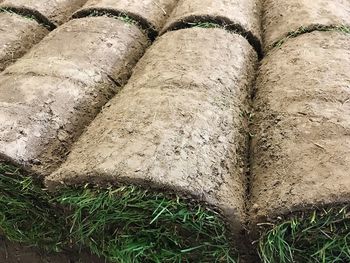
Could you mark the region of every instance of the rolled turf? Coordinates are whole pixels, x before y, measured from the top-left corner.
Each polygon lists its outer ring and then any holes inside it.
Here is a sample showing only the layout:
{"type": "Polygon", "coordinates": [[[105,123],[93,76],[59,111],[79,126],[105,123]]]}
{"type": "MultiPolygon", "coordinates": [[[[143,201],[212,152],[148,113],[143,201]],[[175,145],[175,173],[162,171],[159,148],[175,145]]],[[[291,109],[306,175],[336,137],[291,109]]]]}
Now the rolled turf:
{"type": "Polygon", "coordinates": [[[0,4],[0,22],[1,26],[0,39],[0,71],[1,71],[21,57],[31,48],[40,41],[52,30],[58,25],[66,22],[73,13],[85,3],[85,0],[54,1],[40,0],[31,1],[13,0],[6,0],[0,4]]]}
{"type": "Polygon", "coordinates": [[[287,40],[281,47],[270,52],[262,63],[258,79],[254,107],[252,150],[252,159],[251,218],[255,228],[262,227],[263,234],[260,241],[260,252],[264,262],[350,262],[349,246],[349,218],[348,207],[350,199],[349,163],[350,141],[349,137],[350,125],[349,85],[350,57],[349,34],[339,31],[318,32],[316,31],[287,40]]]}
{"type": "Polygon", "coordinates": [[[148,32],[151,40],[154,40],[162,28],[165,22],[169,16],[173,9],[177,3],[177,0],[156,0],[158,1],[151,0],[117,0],[119,1],[111,0],[89,0],[84,7],[77,11],[74,15],[74,17],[79,18],[88,16],[93,13],[98,12],[106,12],[117,16],[121,15],[125,15],[129,17],[138,22],[141,27],[148,32]]]}
{"type": "Polygon", "coordinates": [[[252,0],[240,1],[236,0],[232,1],[222,0],[213,1],[209,0],[205,1],[201,0],[180,0],[168,20],[162,31],[162,33],[169,31],[191,27],[198,23],[209,22],[218,24],[230,31],[234,31],[245,37],[258,53],[260,55],[262,55],[261,44],[261,23],[260,19],[261,15],[261,2],[257,0],[252,0]]]}
{"type": "Polygon", "coordinates": [[[191,206],[177,196],[170,198],[162,194],[139,188],[133,185],[105,188],[94,188],[84,187],[64,189],[51,194],[42,188],[38,182],[33,181],[33,177],[27,175],[10,165],[0,164],[0,185],[1,189],[0,204],[0,227],[2,234],[12,241],[42,248],[52,252],[59,252],[63,250],[86,248],[96,255],[103,257],[112,262],[192,262],[199,258],[203,262],[235,262],[226,235],[225,225],[216,212],[209,210],[198,204],[191,206]]]}
{"type": "MultiPolygon", "coordinates": [[[[125,88],[110,101],[76,144],[64,165],[51,176],[46,178],[46,183],[50,188],[66,186],[84,185],[88,183],[102,187],[108,185],[138,185],[142,188],[168,195],[180,196],[187,207],[194,207],[202,203],[223,215],[221,220],[217,213],[214,220],[222,225],[226,222],[230,230],[229,238],[242,244],[243,223],[245,218],[245,181],[247,134],[247,126],[246,113],[249,109],[250,89],[253,78],[257,56],[255,51],[243,37],[228,32],[220,28],[191,28],[166,33],[154,43],[137,65],[131,78],[125,88]]],[[[225,252],[219,256],[202,255],[200,241],[198,250],[183,246],[184,251],[189,250],[191,256],[197,255],[199,262],[230,261],[225,252]]],[[[210,255],[214,253],[210,248],[206,248],[210,255]]],[[[177,203],[174,198],[168,202],[177,203]]],[[[155,197],[149,197],[149,203],[155,197]]],[[[163,205],[161,211],[167,211],[163,205]]]]}
{"type": "Polygon", "coordinates": [[[263,0],[263,21],[264,47],[264,51],[267,52],[274,46],[278,45],[279,41],[299,31],[309,31],[317,29],[319,27],[334,27],[342,25],[350,26],[350,1],[336,0],[331,1],[325,0],[285,0],[281,1],[267,0],[263,0]]]}
{"type": "Polygon", "coordinates": [[[20,57],[24,55],[31,47],[37,43],[49,33],[49,30],[30,17],[23,17],[14,13],[6,11],[0,9],[0,22],[1,26],[0,49],[0,71],[4,70],[7,66],[13,63],[20,57]]]}
{"type": "MultiPolygon", "coordinates": [[[[137,68],[127,87],[108,104],[83,138],[76,145],[66,165],[45,181],[53,192],[48,192],[32,175],[14,168],[7,162],[2,162],[1,181],[1,230],[12,241],[41,247],[51,251],[85,248],[113,262],[235,262],[238,256],[231,242],[243,244],[243,224],[245,217],[245,193],[246,149],[248,141],[247,121],[250,102],[250,91],[258,55],[244,37],[228,32],[222,28],[205,27],[165,33],[149,51],[137,68]],[[95,155],[88,159],[83,156],[74,169],[70,168],[82,142],[90,136],[101,138],[86,145],[88,153],[95,146],[95,155]],[[112,150],[111,157],[101,161],[101,166],[111,164],[103,171],[90,165],[100,158],[99,154],[112,150]],[[154,151],[154,145],[159,145],[159,162],[152,162],[152,158],[148,158],[154,151]],[[143,160],[148,167],[138,170],[132,170],[143,160]],[[125,147],[122,137],[119,142],[118,133],[122,133],[129,145],[125,147]],[[140,122],[140,137],[132,125],[140,122]],[[101,119],[103,123],[100,131],[95,131],[101,119]],[[110,124],[111,133],[106,133],[105,125],[110,124]],[[112,154],[117,149],[126,154],[112,154]],[[124,126],[124,118],[128,118],[129,124],[124,126]],[[114,171],[123,174],[121,180],[114,171]],[[100,139],[105,141],[94,146],[100,139]],[[160,114],[159,123],[155,114],[160,114]],[[74,178],[74,173],[79,174],[79,178],[74,178]],[[123,168],[123,162],[130,165],[123,168]]],[[[41,163],[34,162],[39,168],[41,163]]],[[[27,167],[33,168],[31,162],[27,167]]]]}
{"type": "Polygon", "coordinates": [[[0,8],[6,10],[19,14],[26,16],[31,16],[39,22],[43,24],[47,27],[52,30],[58,26],[68,21],[74,12],[85,4],[87,0],[60,0],[56,1],[48,0],[5,0],[0,4],[0,8]]]}
{"type": "Polygon", "coordinates": [[[107,101],[122,88],[130,75],[133,67],[144,52],[149,43],[147,36],[136,26],[123,18],[102,16],[104,17],[89,17],[72,20],[55,30],[23,57],[0,74],[0,105],[2,109],[0,113],[0,158],[4,159],[33,172],[38,176],[45,176],[57,167],[64,159],[72,142],[78,137],[85,127],[96,115],[107,101]]]}

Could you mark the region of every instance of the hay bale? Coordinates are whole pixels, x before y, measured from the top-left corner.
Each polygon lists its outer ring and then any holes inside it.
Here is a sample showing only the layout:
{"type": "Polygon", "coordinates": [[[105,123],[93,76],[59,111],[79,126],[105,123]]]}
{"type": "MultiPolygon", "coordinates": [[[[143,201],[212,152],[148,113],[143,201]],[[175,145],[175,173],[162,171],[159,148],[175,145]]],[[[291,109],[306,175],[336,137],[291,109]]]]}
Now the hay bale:
{"type": "Polygon", "coordinates": [[[41,175],[49,174],[65,157],[70,145],[79,135],[87,124],[92,120],[102,107],[124,84],[131,73],[131,70],[143,53],[148,44],[148,39],[136,26],[127,24],[115,18],[100,17],[73,20],[61,26],[31,50],[27,55],[5,70],[0,76],[0,124],[0,158],[18,165],[41,175]]]}
{"type": "Polygon", "coordinates": [[[6,12],[0,12],[1,35],[0,42],[0,71],[4,70],[7,66],[13,63],[20,57],[26,53],[30,48],[41,40],[49,31],[43,26],[39,24],[34,20],[22,17],[18,15],[6,12]]]}
{"type": "Polygon", "coordinates": [[[243,116],[249,110],[250,90],[257,59],[256,53],[244,38],[221,29],[210,29],[192,28],[169,32],[161,36],[151,47],[135,68],[133,75],[124,89],[108,103],[104,110],[92,123],[74,147],[67,160],[57,172],[47,178],[46,182],[49,187],[65,185],[79,185],[88,183],[100,186],[111,184],[133,184],[167,193],[175,193],[183,197],[206,203],[223,213],[233,232],[240,236],[244,214],[246,179],[247,119],[243,116]]]}
{"type": "Polygon", "coordinates": [[[288,35],[288,33],[299,33],[295,31],[299,31],[301,33],[307,29],[320,28],[328,26],[333,26],[350,25],[350,2],[346,0],[336,0],[332,1],[324,0],[292,0],[277,1],[271,0],[263,0],[264,17],[263,20],[264,42],[264,49],[266,53],[273,45],[288,35]]]}

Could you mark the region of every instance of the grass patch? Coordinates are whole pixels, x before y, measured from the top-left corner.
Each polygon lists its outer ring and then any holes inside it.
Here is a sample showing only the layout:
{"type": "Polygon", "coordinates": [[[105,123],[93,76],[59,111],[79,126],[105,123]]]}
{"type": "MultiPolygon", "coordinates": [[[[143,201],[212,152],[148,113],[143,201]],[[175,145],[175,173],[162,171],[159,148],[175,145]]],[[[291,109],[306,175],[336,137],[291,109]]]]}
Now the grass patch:
{"type": "Polygon", "coordinates": [[[319,263],[350,262],[350,214],[347,206],[340,209],[333,208],[328,210],[316,211],[311,214],[302,214],[289,220],[274,226],[273,229],[267,231],[262,237],[259,243],[260,255],[264,263],[283,263],[302,262],[319,263]]]}
{"type": "Polygon", "coordinates": [[[305,27],[300,27],[296,30],[288,33],[284,38],[280,40],[275,42],[271,47],[272,48],[276,48],[281,47],[284,43],[290,39],[295,38],[303,34],[310,33],[316,31],[333,31],[342,32],[348,34],[350,34],[350,27],[348,26],[340,25],[342,26],[336,26],[332,25],[328,26],[322,25],[311,25],[313,26],[305,27]]]}
{"type": "Polygon", "coordinates": [[[11,166],[0,164],[0,230],[9,240],[39,247],[58,252],[66,248],[89,248],[92,253],[105,258],[112,262],[135,263],[142,262],[236,262],[226,236],[225,225],[218,214],[200,205],[190,205],[179,197],[169,198],[160,193],[155,193],[132,186],[128,186],[104,189],[99,189],[87,186],[78,188],[65,189],[53,195],[47,192],[29,176],[25,176],[17,169],[11,166]]]}
{"type": "Polygon", "coordinates": [[[193,27],[196,28],[221,28],[225,29],[225,26],[219,25],[218,23],[208,22],[188,22],[188,27],[193,28],[193,27]]]}
{"type": "Polygon", "coordinates": [[[107,17],[114,18],[118,19],[126,23],[127,24],[134,25],[138,25],[138,22],[134,19],[129,16],[125,13],[115,14],[113,14],[109,12],[101,10],[94,10],[85,17],[99,17],[103,16],[107,17]]]}

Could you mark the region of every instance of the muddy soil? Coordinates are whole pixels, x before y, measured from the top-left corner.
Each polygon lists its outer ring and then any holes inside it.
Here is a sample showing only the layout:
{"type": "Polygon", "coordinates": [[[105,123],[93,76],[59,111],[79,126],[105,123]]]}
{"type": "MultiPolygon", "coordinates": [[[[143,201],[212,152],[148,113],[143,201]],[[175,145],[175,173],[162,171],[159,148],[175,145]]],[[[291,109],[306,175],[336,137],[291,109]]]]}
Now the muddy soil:
{"type": "Polygon", "coordinates": [[[0,12],[0,55],[0,71],[4,70],[7,66],[15,62],[18,58],[22,56],[34,45],[39,42],[42,38],[50,32],[43,26],[39,24],[34,20],[30,19],[14,14],[6,12],[0,12]]]}
{"type": "Polygon", "coordinates": [[[350,2],[347,0],[331,0],[333,1],[325,0],[285,0],[281,1],[269,0],[263,0],[264,12],[263,20],[264,42],[264,47],[265,51],[268,51],[274,43],[284,38],[287,33],[292,32],[301,27],[308,27],[314,25],[321,25],[325,26],[334,25],[350,25],[350,2]]]}
{"type": "Polygon", "coordinates": [[[75,251],[55,253],[48,253],[35,248],[28,247],[26,246],[13,243],[1,237],[0,238],[0,262],[5,263],[105,263],[105,260],[97,258],[97,257],[86,252],[81,252],[75,251]]]}
{"type": "Polygon", "coordinates": [[[234,0],[221,0],[217,1],[207,0],[180,0],[178,4],[172,13],[163,30],[163,33],[167,31],[183,27],[183,23],[208,22],[216,22],[233,29],[239,29],[244,36],[252,38],[252,41],[257,42],[253,45],[260,45],[261,39],[261,5],[259,0],[248,0],[244,1],[234,0]]]}
{"type": "Polygon", "coordinates": [[[33,16],[40,21],[47,25],[51,27],[59,25],[69,20],[70,16],[78,9],[85,4],[87,0],[5,0],[1,3],[0,8],[4,8],[12,10],[17,13],[20,13],[24,15],[33,16]]]}
{"type": "Polygon", "coordinates": [[[117,0],[119,1],[111,0],[89,0],[83,8],[77,12],[74,16],[79,17],[87,16],[95,11],[105,11],[112,14],[123,14],[128,16],[140,23],[143,28],[151,31],[151,37],[154,38],[158,33],[160,31],[169,15],[175,6],[178,0],[156,0],[158,1],[150,0],[117,0]]]}
{"type": "Polygon", "coordinates": [[[103,105],[125,84],[134,66],[143,53],[149,43],[147,37],[136,26],[127,24],[117,19],[104,17],[95,17],[73,20],[67,23],[50,34],[26,55],[4,71],[0,76],[0,145],[0,158],[14,163],[40,175],[45,175],[51,172],[65,158],[71,144],[100,110],[103,105]]]}
{"type": "Polygon", "coordinates": [[[313,32],[288,41],[280,48],[271,52],[263,61],[257,83],[257,94],[255,100],[255,116],[253,121],[252,166],[253,179],[251,192],[252,214],[254,221],[263,221],[298,210],[304,210],[316,206],[321,207],[328,204],[350,202],[350,87],[350,36],[339,32],[313,32]]]}
{"type": "Polygon", "coordinates": [[[241,230],[244,213],[244,207],[247,136],[247,121],[245,114],[249,108],[251,82],[254,77],[257,58],[254,50],[244,38],[221,29],[205,29],[193,28],[169,32],[160,37],[146,53],[134,70],[134,74],[123,91],[111,100],[75,146],[66,163],[45,182],[51,188],[61,183],[70,184],[94,183],[99,185],[109,183],[141,184],[149,188],[155,188],[168,192],[174,192],[206,202],[222,211],[235,231],[241,230]]]}

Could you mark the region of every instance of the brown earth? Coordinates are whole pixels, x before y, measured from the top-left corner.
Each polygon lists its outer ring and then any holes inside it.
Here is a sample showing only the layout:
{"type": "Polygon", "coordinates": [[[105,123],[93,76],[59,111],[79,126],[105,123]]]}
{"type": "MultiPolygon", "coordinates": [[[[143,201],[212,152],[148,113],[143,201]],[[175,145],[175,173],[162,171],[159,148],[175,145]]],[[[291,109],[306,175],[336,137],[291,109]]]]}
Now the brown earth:
{"type": "Polygon", "coordinates": [[[71,144],[100,110],[103,105],[116,93],[127,80],[133,67],[141,56],[148,44],[148,39],[135,25],[129,25],[114,18],[100,17],[72,20],[51,33],[25,56],[7,69],[0,75],[0,140],[0,158],[14,163],[40,175],[49,174],[65,157],[71,144]]]}
{"type": "Polygon", "coordinates": [[[165,26],[162,33],[184,27],[183,23],[212,22],[219,23],[226,26],[228,29],[237,30],[251,42],[256,49],[261,49],[261,27],[260,23],[261,11],[261,5],[259,0],[247,0],[243,1],[235,0],[218,0],[214,1],[210,0],[180,0],[178,4],[172,13],[165,26]]]}
{"type": "Polygon", "coordinates": [[[176,4],[177,0],[132,0],[89,0],[84,7],[75,13],[74,17],[82,17],[87,16],[97,11],[104,11],[107,13],[119,15],[122,14],[126,15],[132,18],[138,22],[142,27],[150,32],[151,38],[155,38],[158,33],[161,29],[169,15],[172,10],[176,4]]]}
{"type": "Polygon", "coordinates": [[[75,146],[67,160],[60,169],[45,181],[50,188],[64,184],[136,184],[170,193],[175,192],[185,197],[191,197],[215,207],[223,212],[235,233],[241,230],[244,214],[246,182],[245,173],[246,168],[247,124],[245,114],[249,109],[250,89],[255,73],[256,53],[244,38],[221,29],[208,29],[193,28],[169,32],[160,37],[146,53],[134,70],[134,74],[124,89],[108,103],[104,110],[93,122],[75,146]]]}
{"type": "Polygon", "coordinates": [[[253,177],[251,193],[252,215],[254,222],[268,220],[296,211],[350,201],[350,81],[350,36],[339,32],[314,32],[291,39],[280,48],[273,51],[263,60],[257,82],[257,92],[255,100],[255,115],[253,123],[252,164],[252,173],[253,177]]]}
{"type": "Polygon", "coordinates": [[[0,36],[0,71],[4,70],[7,66],[15,62],[18,58],[22,56],[34,45],[40,41],[43,37],[50,32],[43,26],[39,24],[34,20],[22,17],[16,14],[5,12],[0,12],[0,36]]]}
{"type": "Polygon", "coordinates": [[[288,33],[296,30],[301,27],[310,27],[316,25],[330,26],[331,25],[350,25],[350,1],[346,0],[285,0],[281,1],[271,0],[263,0],[264,11],[263,22],[264,47],[265,51],[268,51],[274,43],[285,37],[288,33]]]}
{"type": "Polygon", "coordinates": [[[0,8],[4,8],[24,15],[33,16],[38,20],[51,28],[51,29],[58,25],[62,24],[67,21],[68,21],[71,15],[84,4],[85,4],[87,0],[23,0],[5,0],[0,4],[0,8]]]}
{"type": "Polygon", "coordinates": [[[86,252],[79,252],[75,251],[55,253],[47,253],[35,248],[24,246],[17,243],[13,243],[1,237],[0,238],[0,262],[5,263],[105,263],[105,260],[97,258],[97,257],[86,252]]]}

